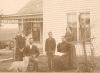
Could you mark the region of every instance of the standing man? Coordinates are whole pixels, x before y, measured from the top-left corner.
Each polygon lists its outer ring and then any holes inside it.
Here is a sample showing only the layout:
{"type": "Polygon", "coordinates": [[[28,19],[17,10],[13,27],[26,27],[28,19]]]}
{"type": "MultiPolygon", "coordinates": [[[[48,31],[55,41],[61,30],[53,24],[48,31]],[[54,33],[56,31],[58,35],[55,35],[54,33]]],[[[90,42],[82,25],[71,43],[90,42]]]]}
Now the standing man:
{"type": "Polygon", "coordinates": [[[52,60],[54,56],[56,45],[55,39],[53,38],[52,37],[52,32],[49,32],[48,34],[49,38],[46,39],[45,46],[45,51],[47,55],[48,59],[48,62],[49,70],[53,69],[52,68],[52,60]]]}
{"type": "Polygon", "coordinates": [[[17,61],[22,61],[23,59],[23,51],[26,45],[26,39],[23,35],[23,32],[21,31],[20,30],[18,34],[15,38],[16,42],[16,46],[15,59],[17,61]]]}

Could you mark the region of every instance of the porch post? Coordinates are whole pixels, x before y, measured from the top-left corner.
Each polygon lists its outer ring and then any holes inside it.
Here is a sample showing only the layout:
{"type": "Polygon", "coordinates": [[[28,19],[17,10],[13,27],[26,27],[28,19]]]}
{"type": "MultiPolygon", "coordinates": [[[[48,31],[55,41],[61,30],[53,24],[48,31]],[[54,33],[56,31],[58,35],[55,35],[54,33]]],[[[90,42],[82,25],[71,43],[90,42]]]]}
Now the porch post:
{"type": "Polygon", "coordinates": [[[79,13],[77,11],[77,41],[79,41],[79,32],[80,34],[79,30],[80,26],[79,28],[79,13]]]}
{"type": "Polygon", "coordinates": [[[18,23],[18,28],[20,32],[20,23],[18,23]]]}
{"type": "Polygon", "coordinates": [[[22,19],[22,26],[21,30],[23,31],[23,23],[24,25],[23,21],[23,17],[22,19]]]}

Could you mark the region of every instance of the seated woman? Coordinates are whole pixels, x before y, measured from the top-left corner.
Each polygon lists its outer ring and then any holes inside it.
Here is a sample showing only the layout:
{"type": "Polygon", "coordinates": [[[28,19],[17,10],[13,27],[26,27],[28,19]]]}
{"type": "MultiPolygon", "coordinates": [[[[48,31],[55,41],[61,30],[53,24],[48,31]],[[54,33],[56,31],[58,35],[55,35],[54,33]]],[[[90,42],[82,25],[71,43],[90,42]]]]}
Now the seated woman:
{"type": "Polygon", "coordinates": [[[62,38],[62,42],[57,45],[57,51],[61,53],[63,53],[63,55],[61,56],[55,56],[53,60],[53,71],[59,72],[60,71],[64,71],[68,69],[69,67],[69,56],[70,50],[70,46],[67,42],[66,44],[65,37],[66,36],[62,36],[61,40],[62,38]]]}

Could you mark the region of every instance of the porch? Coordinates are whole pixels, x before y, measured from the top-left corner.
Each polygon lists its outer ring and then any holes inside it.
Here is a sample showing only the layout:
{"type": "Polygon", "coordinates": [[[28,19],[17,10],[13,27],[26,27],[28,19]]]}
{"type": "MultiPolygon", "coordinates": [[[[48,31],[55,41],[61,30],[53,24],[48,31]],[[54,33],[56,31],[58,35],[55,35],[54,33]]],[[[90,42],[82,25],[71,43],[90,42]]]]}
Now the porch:
{"type": "Polygon", "coordinates": [[[6,25],[13,24],[18,24],[18,30],[21,31],[19,30],[23,31],[26,37],[26,44],[28,44],[28,40],[29,38],[33,38],[35,46],[36,44],[39,49],[41,54],[43,53],[43,15],[42,14],[38,14],[32,15],[34,14],[31,15],[6,15],[2,16],[3,20],[2,18],[2,24],[8,24],[6,25]]]}

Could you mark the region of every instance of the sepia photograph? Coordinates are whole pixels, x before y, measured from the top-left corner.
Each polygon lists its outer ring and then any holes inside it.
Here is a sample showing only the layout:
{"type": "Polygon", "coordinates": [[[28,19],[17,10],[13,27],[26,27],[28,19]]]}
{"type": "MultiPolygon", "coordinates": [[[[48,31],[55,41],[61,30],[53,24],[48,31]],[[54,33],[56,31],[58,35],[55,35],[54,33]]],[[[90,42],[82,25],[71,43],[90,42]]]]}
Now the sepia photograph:
{"type": "Polygon", "coordinates": [[[100,0],[0,0],[0,72],[100,72],[100,0]]]}

